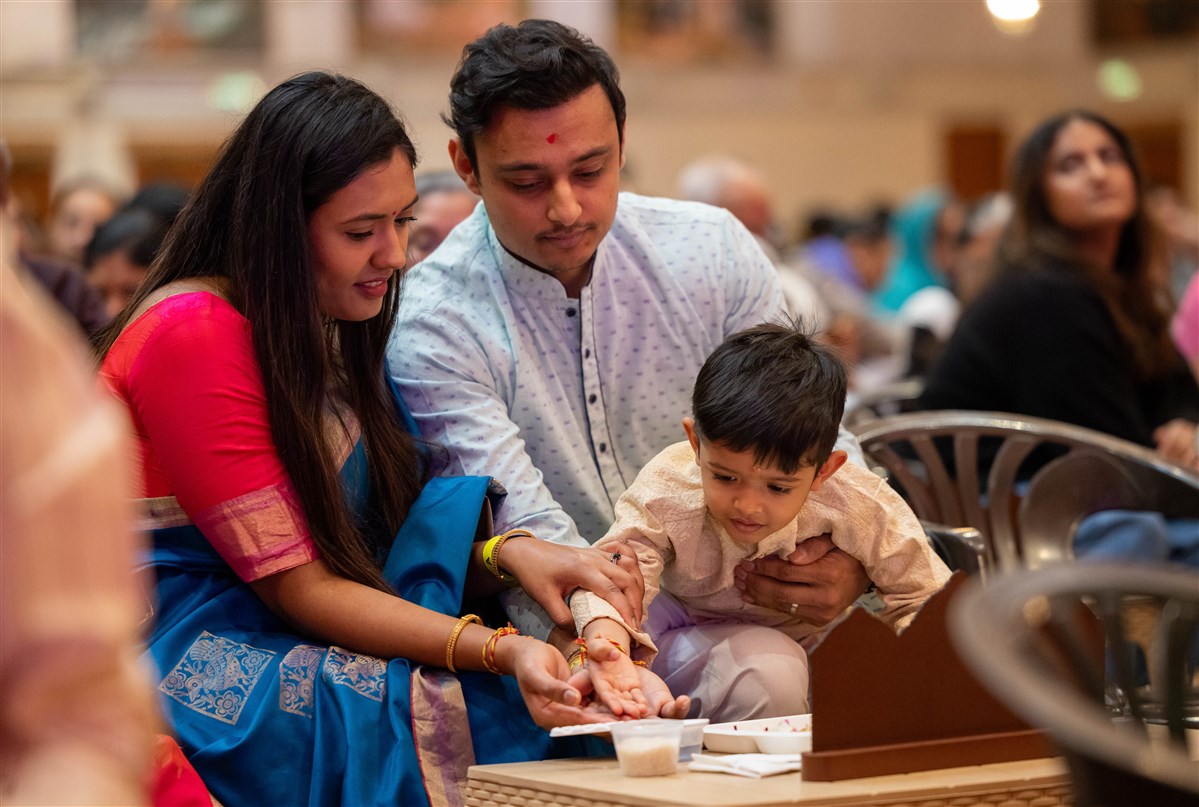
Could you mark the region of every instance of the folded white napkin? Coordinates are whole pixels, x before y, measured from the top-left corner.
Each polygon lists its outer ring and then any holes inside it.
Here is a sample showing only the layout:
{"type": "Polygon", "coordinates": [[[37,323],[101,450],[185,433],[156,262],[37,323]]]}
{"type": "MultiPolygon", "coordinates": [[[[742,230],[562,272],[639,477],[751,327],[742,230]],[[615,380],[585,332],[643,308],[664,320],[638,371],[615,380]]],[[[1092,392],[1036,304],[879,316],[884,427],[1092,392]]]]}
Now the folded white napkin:
{"type": "Polygon", "coordinates": [[[719,772],[754,778],[760,778],[790,771],[800,770],[802,766],[801,754],[773,754],[747,753],[726,755],[694,754],[689,769],[693,771],[704,771],[719,772]]]}

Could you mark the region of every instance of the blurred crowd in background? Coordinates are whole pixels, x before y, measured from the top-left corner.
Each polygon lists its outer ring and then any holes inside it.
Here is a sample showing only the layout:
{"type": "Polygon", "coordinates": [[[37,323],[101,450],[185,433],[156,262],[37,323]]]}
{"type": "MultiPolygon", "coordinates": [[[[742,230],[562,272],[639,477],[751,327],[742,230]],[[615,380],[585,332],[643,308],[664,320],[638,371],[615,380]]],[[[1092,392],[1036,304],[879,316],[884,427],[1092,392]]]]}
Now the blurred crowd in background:
{"type": "MultiPolygon", "coordinates": [[[[862,209],[821,209],[808,211],[796,222],[779,221],[767,181],[758,168],[729,156],[713,155],[690,162],[678,176],[676,197],[726,208],[746,226],[775,261],[791,312],[827,335],[854,369],[851,401],[898,380],[923,377],[950,336],[960,316],[984,287],[993,270],[996,245],[1011,215],[1012,202],[1007,192],[996,192],[966,203],[941,187],[914,188],[909,198],[880,200],[862,209]]],[[[126,195],[93,176],[76,176],[59,183],[50,200],[45,221],[21,216],[17,247],[22,268],[48,288],[89,337],[111,318],[134,293],[191,190],[175,183],[149,183],[126,195]]],[[[1154,229],[1161,273],[1173,308],[1179,308],[1199,265],[1199,217],[1175,189],[1158,184],[1145,192],[1143,203],[1154,229]]],[[[452,171],[435,170],[418,173],[419,204],[410,242],[409,268],[427,256],[474,207],[478,200],[452,171]]],[[[1179,336],[1178,349],[1194,364],[1199,348],[1179,336]]]]}
{"type": "MultiPolygon", "coordinates": [[[[778,167],[746,159],[740,142],[698,134],[703,155],[681,166],[670,189],[645,179],[652,157],[623,175],[624,187],[725,208],[752,234],[775,265],[789,312],[839,350],[851,373],[846,411],[899,383],[916,382],[920,408],[993,410],[1060,419],[1133,440],[1190,469],[1199,467],[1195,421],[1199,392],[1177,353],[1199,380],[1199,215],[1183,190],[1141,172],[1148,155],[1113,125],[1089,113],[1073,116],[1061,108],[1056,122],[1025,142],[1010,179],[964,199],[951,189],[951,176],[855,204],[810,206],[788,220],[778,193],[788,182],[770,173],[778,167]],[[1104,339],[1085,344],[1100,329],[1069,306],[1083,298],[1096,304],[1104,339]],[[1030,326],[1029,317],[1056,320],[1024,343],[1006,336],[1030,326]],[[1110,388],[1087,387],[1097,380],[1111,381],[1110,388]]],[[[48,437],[95,407],[83,347],[134,298],[148,271],[180,230],[173,226],[197,188],[158,178],[128,187],[113,182],[128,166],[55,174],[42,199],[8,192],[13,160],[0,132],[0,250],[7,287],[0,307],[22,329],[6,331],[7,395],[28,407],[28,422],[6,415],[11,451],[26,431],[25,462],[42,477],[64,480],[53,496],[72,501],[71,474],[56,466],[42,474],[42,448],[31,440],[40,414],[48,437]],[[40,285],[65,316],[64,326],[20,293],[40,285]],[[49,404],[68,380],[77,394],[76,409],[59,418],[49,404]],[[69,355],[52,355],[58,341],[79,349],[69,355]],[[66,327],[74,327],[79,340],[63,339],[66,327]]],[[[406,271],[413,272],[480,203],[456,172],[424,169],[415,174],[418,201],[410,228],[406,271]]],[[[93,573],[105,573],[122,618],[88,631],[85,642],[106,630],[117,648],[132,644],[136,607],[120,561],[133,547],[118,547],[107,569],[68,548],[63,553],[93,573]]],[[[1199,557],[1193,520],[1177,530],[1186,544],[1165,537],[1172,525],[1131,522],[1136,557],[1199,557]]],[[[114,478],[97,434],[72,431],[63,438],[93,462],[83,467],[114,478]]],[[[807,198],[855,198],[831,180],[842,161],[833,159],[824,177],[805,178],[807,198]]],[[[26,501],[10,493],[5,514],[8,535],[40,536],[16,521],[26,501]]],[[[41,510],[26,515],[63,536],[48,517],[78,514],[45,496],[41,510]]],[[[815,4],[740,2],[738,8],[814,14],[815,4]]],[[[110,531],[129,538],[128,513],[115,511],[119,493],[108,491],[110,531]]],[[[639,139],[669,141],[678,134],[660,119],[635,132],[639,139]]],[[[138,4],[92,0],[78,5],[82,17],[138,4]]],[[[33,579],[11,551],[2,570],[10,579],[33,579]]],[[[803,152],[824,130],[812,130],[777,150],[803,152]]],[[[1181,184],[1189,147],[1175,145],[1171,165],[1181,184]]],[[[684,2],[647,2],[620,6],[645,10],[689,8],[684,2]]],[[[122,424],[111,411],[98,435],[113,442],[122,424]]],[[[142,734],[153,721],[132,709],[128,731],[142,734]]],[[[754,59],[764,45],[749,35],[739,58],[754,59]]],[[[37,780],[56,784],[61,756],[37,780]]],[[[360,7],[380,13],[398,5],[363,0],[360,7]]],[[[444,106],[446,88],[440,85],[427,113],[444,106]]],[[[56,587],[74,575],[46,575],[41,585],[56,587]]],[[[1193,119],[1181,119],[1171,132],[1194,131],[1193,119]]],[[[864,161],[894,159],[863,148],[864,161]]],[[[830,114],[818,122],[832,130],[842,119],[830,114]]],[[[115,726],[113,717],[103,714],[89,725],[115,726]]],[[[233,228],[242,237],[255,223],[241,220],[233,228]]],[[[25,725],[35,735],[45,721],[29,718],[25,725]]],[[[750,30],[770,33],[769,19],[750,30]]],[[[115,544],[90,543],[104,553],[115,544]]]]}

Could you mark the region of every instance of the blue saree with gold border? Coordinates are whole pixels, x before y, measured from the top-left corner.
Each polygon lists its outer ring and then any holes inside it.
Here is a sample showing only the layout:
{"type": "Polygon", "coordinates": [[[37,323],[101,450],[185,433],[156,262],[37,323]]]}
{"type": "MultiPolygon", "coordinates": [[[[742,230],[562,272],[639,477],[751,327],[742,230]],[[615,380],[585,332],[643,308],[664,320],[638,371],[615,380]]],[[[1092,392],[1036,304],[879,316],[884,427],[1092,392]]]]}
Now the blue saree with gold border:
{"type": "MultiPolygon", "coordinates": [[[[157,577],[157,613],[147,652],[156,666],[165,714],[183,749],[215,797],[225,805],[461,805],[468,765],[542,759],[551,753],[549,734],[532,723],[513,678],[421,667],[404,659],[387,660],[302,640],[237,577],[172,499],[145,500],[147,523],[154,539],[146,565],[157,577]]],[[[466,569],[488,488],[486,477],[430,479],[394,540],[383,573],[400,597],[446,615],[460,615],[466,569]]],[[[360,443],[342,470],[348,493],[359,502],[365,495],[365,455],[360,443]]]]}

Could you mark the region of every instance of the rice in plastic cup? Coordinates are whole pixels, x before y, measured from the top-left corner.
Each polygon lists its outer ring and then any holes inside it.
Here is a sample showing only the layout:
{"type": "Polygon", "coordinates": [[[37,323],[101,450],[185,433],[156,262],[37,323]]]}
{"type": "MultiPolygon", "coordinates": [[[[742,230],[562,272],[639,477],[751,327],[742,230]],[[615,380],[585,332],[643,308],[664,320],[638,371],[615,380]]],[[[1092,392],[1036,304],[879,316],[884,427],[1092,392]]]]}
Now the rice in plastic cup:
{"type": "Polygon", "coordinates": [[[611,731],[622,775],[632,777],[663,776],[677,773],[683,724],[682,720],[644,719],[617,723],[611,727],[611,731]]]}

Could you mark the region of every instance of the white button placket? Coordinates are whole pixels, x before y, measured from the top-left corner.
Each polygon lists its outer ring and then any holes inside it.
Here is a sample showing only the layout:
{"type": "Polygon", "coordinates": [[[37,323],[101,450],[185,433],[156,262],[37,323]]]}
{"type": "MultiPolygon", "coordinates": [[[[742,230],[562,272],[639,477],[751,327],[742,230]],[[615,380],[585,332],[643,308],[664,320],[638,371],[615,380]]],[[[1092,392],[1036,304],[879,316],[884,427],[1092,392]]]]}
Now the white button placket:
{"type": "Polygon", "coordinates": [[[628,485],[622,476],[615,454],[615,446],[610,433],[600,376],[595,331],[593,296],[590,284],[583,288],[578,303],[580,311],[581,362],[584,402],[587,413],[592,452],[603,484],[610,502],[613,506],[628,485]]]}

